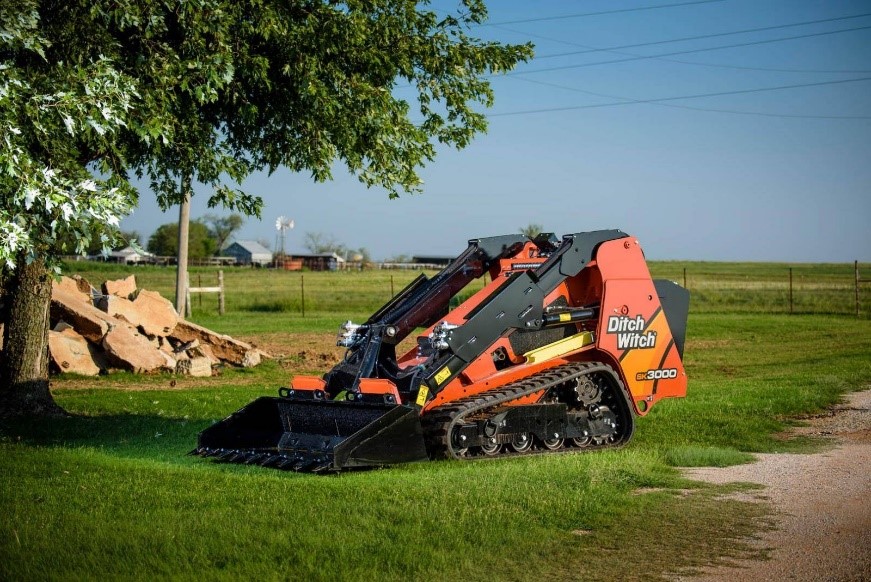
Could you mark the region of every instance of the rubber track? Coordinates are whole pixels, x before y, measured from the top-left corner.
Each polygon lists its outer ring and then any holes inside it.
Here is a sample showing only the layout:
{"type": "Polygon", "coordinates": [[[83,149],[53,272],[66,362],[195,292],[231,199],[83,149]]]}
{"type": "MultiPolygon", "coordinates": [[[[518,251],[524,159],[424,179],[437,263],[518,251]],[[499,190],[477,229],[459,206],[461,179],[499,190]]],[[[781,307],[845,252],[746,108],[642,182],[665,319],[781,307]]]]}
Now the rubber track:
{"type": "MultiPolygon", "coordinates": [[[[610,388],[623,392],[622,384],[610,366],[597,362],[568,364],[549,369],[508,385],[465,398],[434,408],[421,418],[423,425],[427,448],[432,458],[449,458],[466,460],[472,458],[499,458],[535,454],[548,454],[577,451],[586,451],[620,447],[624,442],[624,438],[613,443],[591,444],[586,447],[565,447],[555,450],[532,450],[521,452],[509,452],[505,446],[498,455],[473,457],[459,455],[454,449],[450,437],[455,426],[469,416],[532,394],[544,390],[557,386],[575,378],[600,372],[609,375],[618,382],[617,386],[611,385],[610,388]]],[[[632,423],[631,410],[628,419],[618,416],[619,421],[632,423]]],[[[625,393],[618,396],[625,398],[625,393]]]]}

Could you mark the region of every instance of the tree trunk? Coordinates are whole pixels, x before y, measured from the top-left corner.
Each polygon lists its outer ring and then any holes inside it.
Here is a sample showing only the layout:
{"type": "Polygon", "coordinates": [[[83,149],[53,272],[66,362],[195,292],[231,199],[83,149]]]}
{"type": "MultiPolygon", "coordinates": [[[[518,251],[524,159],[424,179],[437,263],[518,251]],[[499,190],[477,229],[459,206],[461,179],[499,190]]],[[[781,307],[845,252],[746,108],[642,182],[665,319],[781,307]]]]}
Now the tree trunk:
{"type": "Polygon", "coordinates": [[[183,179],[182,186],[184,197],[180,205],[178,230],[177,265],[176,296],[176,309],[180,317],[186,317],[186,307],[188,272],[189,221],[190,211],[190,192],[191,180],[188,173],[183,179]]]}
{"type": "Polygon", "coordinates": [[[17,261],[16,269],[8,273],[4,283],[3,311],[2,318],[5,322],[3,334],[3,357],[0,363],[0,417],[41,416],[64,415],[65,411],[55,403],[49,389],[48,360],[48,340],[49,312],[52,284],[46,265],[42,259],[27,264],[23,257],[17,261]]]}

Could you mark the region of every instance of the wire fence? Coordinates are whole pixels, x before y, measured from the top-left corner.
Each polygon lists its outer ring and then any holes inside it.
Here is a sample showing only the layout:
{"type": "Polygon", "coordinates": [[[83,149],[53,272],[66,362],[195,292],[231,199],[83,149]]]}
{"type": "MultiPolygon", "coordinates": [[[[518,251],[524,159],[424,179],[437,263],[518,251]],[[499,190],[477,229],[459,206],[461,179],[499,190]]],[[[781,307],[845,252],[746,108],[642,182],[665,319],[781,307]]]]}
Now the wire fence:
{"type": "Polygon", "coordinates": [[[855,261],[851,264],[798,264],[794,265],[762,263],[696,263],[689,266],[679,266],[667,263],[653,264],[651,269],[653,276],[665,276],[681,284],[691,292],[691,310],[698,312],[731,312],[853,315],[867,318],[871,312],[871,287],[871,266],[855,261]]]}

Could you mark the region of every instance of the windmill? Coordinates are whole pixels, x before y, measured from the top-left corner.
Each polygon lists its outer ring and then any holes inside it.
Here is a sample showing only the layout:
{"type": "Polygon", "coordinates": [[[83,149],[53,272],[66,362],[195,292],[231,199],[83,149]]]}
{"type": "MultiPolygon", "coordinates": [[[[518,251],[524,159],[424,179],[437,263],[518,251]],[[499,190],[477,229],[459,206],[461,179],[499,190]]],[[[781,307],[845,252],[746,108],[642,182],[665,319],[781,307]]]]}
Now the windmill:
{"type": "Polygon", "coordinates": [[[285,253],[285,243],[286,231],[294,228],[294,221],[282,215],[277,218],[275,223],[276,231],[277,229],[280,243],[280,252],[283,257],[285,253]]]}

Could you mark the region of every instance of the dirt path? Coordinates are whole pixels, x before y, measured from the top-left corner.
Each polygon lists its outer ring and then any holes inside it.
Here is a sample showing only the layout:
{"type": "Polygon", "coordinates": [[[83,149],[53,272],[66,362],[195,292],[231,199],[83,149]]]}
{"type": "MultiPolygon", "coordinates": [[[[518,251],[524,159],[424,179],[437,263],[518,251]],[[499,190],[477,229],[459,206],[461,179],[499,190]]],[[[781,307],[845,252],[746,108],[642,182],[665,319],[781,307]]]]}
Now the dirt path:
{"type": "Polygon", "coordinates": [[[796,434],[817,435],[834,439],[837,446],[819,454],[760,454],[754,464],[720,468],[691,469],[684,471],[689,478],[713,483],[750,482],[765,485],[762,495],[776,508],[776,529],[762,535],[758,545],[771,549],[769,561],[740,561],[733,565],[708,569],[701,576],[678,579],[699,582],[747,580],[871,581],[871,390],[850,394],[847,402],[827,413],[808,419],[809,426],[796,429],[796,434]]]}

